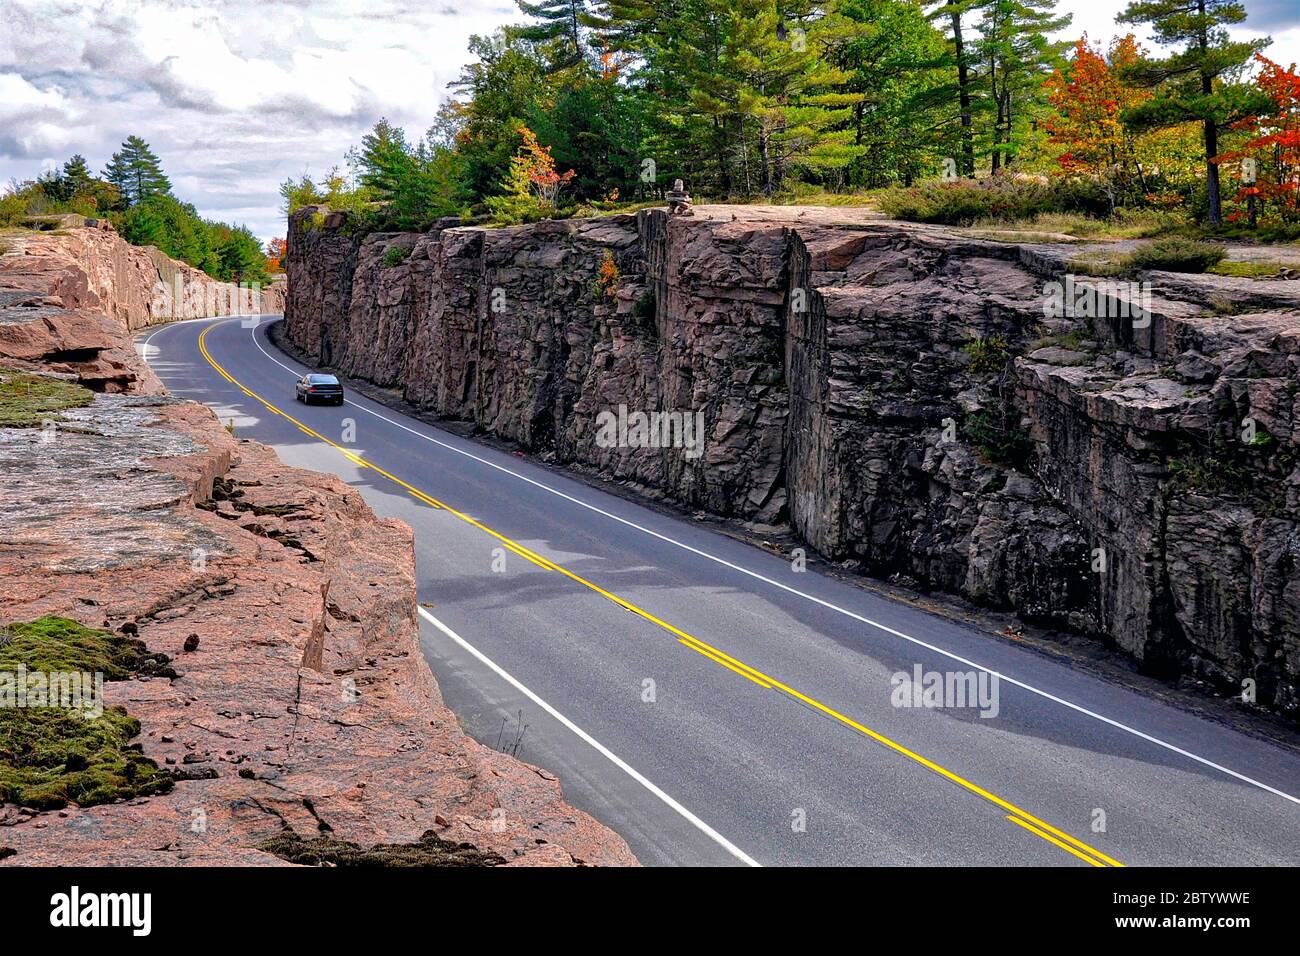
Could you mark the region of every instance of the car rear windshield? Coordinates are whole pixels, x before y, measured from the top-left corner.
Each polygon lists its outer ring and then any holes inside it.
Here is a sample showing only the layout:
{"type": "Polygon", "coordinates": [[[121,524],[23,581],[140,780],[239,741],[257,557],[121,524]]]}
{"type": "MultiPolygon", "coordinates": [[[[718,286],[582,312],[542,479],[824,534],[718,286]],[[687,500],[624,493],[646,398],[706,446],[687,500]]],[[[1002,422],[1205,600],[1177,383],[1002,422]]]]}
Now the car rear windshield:
{"type": "Polygon", "coordinates": [[[308,379],[311,384],[324,384],[335,385],[339,384],[337,378],[331,375],[314,375],[309,375],[308,379]]]}

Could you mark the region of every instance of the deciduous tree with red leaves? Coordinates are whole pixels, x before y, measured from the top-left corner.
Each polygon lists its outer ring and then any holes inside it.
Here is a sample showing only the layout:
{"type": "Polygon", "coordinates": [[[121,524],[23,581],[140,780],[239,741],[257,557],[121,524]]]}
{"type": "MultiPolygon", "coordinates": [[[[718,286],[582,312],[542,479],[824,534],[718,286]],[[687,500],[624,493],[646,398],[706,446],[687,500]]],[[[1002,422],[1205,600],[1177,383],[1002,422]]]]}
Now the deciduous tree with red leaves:
{"type": "MultiPolygon", "coordinates": [[[[1273,104],[1267,113],[1250,117],[1235,124],[1234,128],[1248,132],[1252,137],[1239,149],[1225,153],[1215,158],[1217,164],[1234,163],[1237,167],[1243,183],[1234,199],[1247,205],[1246,215],[1252,226],[1256,225],[1261,205],[1275,209],[1280,219],[1292,221],[1300,218],[1300,78],[1293,63],[1289,70],[1257,53],[1254,60],[1262,66],[1256,82],[1273,104]]],[[[1229,218],[1239,218],[1241,213],[1234,213],[1229,218]]]]}
{"type": "Polygon", "coordinates": [[[533,221],[554,212],[560,191],[575,178],[575,171],[571,169],[562,174],[558,172],[550,148],[541,145],[533,131],[521,124],[517,131],[523,141],[515,156],[511,158],[509,171],[502,185],[503,195],[489,198],[487,204],[499,222],[533,221]]]}

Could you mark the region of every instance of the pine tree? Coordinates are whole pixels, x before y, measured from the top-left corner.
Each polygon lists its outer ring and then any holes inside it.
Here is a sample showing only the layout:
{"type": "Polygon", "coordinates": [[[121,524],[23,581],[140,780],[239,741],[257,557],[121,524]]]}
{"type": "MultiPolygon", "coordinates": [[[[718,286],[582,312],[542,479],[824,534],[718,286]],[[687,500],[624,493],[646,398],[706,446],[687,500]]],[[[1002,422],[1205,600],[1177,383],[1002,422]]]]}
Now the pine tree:
{"type": "Polygon", "coordinates": [[[867,152],[851,166],[849,185],[879,187],[901,180],[905,185],[938,168],[941,157],[960,155],[947,107],[955,89],[945,82],[948,73],[945,39],[918,4],[890,0],[842,0],[835,15],[854,22],[853,30],[837,30],[827,44],[827,55],[835,64],[853,72],[846,88],[863,95],[852,107],[853,142],[867,152]]]}
{"type": "Polygon", "coordinates": [[[587,0],[541,0],[535,4],[524,0],[516,0],[521,12],[541,22],[511,28],[512,35],[521,39],[549,45],[554,51],[549,72],[554,72],[580,64],[585,60],[583,27],[589,16],[587,0]]]}
{"type": "Polygon", "coordinates": [[[851,74],[824,57],[830,43],[841,43],[853,24],[827,14],[827,4],[793,0],[779,6],[772,0],[610,0],[596,30],[603,43],[613,50],[629,50],[636,55],[632,81],[645,95],[652,132],[647,144],[648,154],[673,165],[673,170],[659,169],[661,180],[679,176],[720,196],[774,191],[796,167],[817,177],[836,176],[864,150],[853,142],[852,108],[864,95],[846,88],[851,74]]]}
{"type": "Polygon", "coordinates": [[[961,153],[960,172],[962,176],[973,177],[975,168],[974,115],[976,104],[975,82],[976,58],[970,38],[969,21],[977,18],[989,0],[941,0],[940,5],[929,13],[931,20],[947,31],[951,47],[950,64],[955,73],[956,81],[955,88],[960,126],[961,153]]]}
{"type": "Polygon", "coordinates": [[[93,178],[83,155],[75,154],[62,166],[62,179],[66,182],[72,196],[83,194],[89,191],[93,182],[93,178]]]}
{"type": "Polygon", "coordinates": [[[1125,114],[1125,120],[1138,129],[1164,128],[1192,121],[1201,122],[1203,130],[1208,223],[1222,223],[1219,171],[1213,159],[1219,153],[1218,134],[1256,110],[1258,97],[1228,83],[1252,55],[1272,41],[1266,38],[1243,41],[1230,41],[1226,26],[1243,22],[1247,12],[1238,0],[1135,0],[1117,19],[1122,22],[1151,25],[1156,39],[1161,45],[1181,47],[1164,59],[1145,60],[1133,69],[1133,76],[1140,84],[1155,89],[1156,96],[1125,114]]]}
{"type": "Polygon", "coordinates": [[[991,0],[980,24],[979,54],[985,68],[994,119],[989,146],[994,174],[1013,160],[1032,107],[1043,99],[1044,80],[1069,44],[1051,42],[1046,35],[1067,27],[1073,17],[1054,15],[1056,0],[991,0]]]}
{"type": "Polygon", "coordinates": [[[84,158],[79,154],[69,159],[61,168],[44,173],[38,180],[41,192],[56,203],[67,204],[79,196],[92,194],[95,181],[89,172],[84,158]]]}
{"type": "Polygon", "coordinates": [[[376,199],[384,202],[391,201],[399,191],[404,181],[412,174],[412,152],[402,129],[394,126],[385,118],[381,118],[370,132],[363,137],[360,150],[353,150],[349,155],[350,162],[356,171],[358,183],[373,190],[376,199]]]}
{"type": "Polygon", "coordinates": [[[132,134],[122,145],[122,149],[114,154],[104,172],[104,178],[118,189],[128,205],[135,205],[151,197],[170,195],[171,187],[169,179],[162,171],[159,159],[146,142],[132,134]]]}

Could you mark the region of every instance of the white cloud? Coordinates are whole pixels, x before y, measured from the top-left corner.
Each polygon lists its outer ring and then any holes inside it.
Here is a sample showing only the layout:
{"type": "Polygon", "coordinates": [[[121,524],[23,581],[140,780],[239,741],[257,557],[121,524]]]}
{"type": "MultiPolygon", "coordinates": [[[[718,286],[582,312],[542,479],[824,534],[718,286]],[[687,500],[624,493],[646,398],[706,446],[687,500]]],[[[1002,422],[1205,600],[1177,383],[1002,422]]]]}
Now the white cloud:
{"type": "Polygon", "coordinates": [[[75,113],[61,89],[54,85],[39,87],[15,72],[2,71],[0,75],[0,155],[13,153],[32,158],[45,168],[75,135],[71,128],[75,113]]]}
{"type": "MultiPolygon", "coordinates": [[[[1267,56],[1285,65],[1300,59],[1300,9],[1295,0],[1244,0],[1247,17],[1245,23],[1231,29],[1230,33],[1238,40],[1272,35],[1273,44],[1264,51],[1267,56]]],[[[1075,39],[1086,32],[1091,42],[1107,47],[1111,38],[1133,32],[1151,49],[1159,49],[1152,41],[1149,29],[1139,25],[1117,23],[1115,18],[1129,6],[1129,0],[1059,0],[1058,11],[1071,13],[1073,17],[1070,27],[1060,34],[1061,38],[1075,39]]]]}
{"type": "MultiPolygon", "coordinates": [[[[429,126],[450,82],[469,58],[468,38],[522,18],[511,0],[373,0],[364,5],[341,0],[0,0],[0,180],[32,177],[53,162],[80,151],[98,168],[129,133],[142,136],[160,155],[178,193],[210,217],[246,222],[261,238],[283,233],[277,185],[288,176],[325,173],[381,115],[418,133],[429,126]]],[[[1244,0],[1251,18],[1241,35],[1272,33],[1275,42],[1268,55],[1283,63],[1300,60],[1300,20],[1293,0],[1244,0]]],[[[1101,43],[1128,29],[1113,22],[1127,0],[1060,0],[1059,9],[1076,15],[1067,39],[1085,32],[1101,43]]]]}
{"type": "Polygon", "coordinates": [[[428,126],[467,54],[468,37],[519,19],[514,5],[486,0],[451,3],[388,0],[363,6],[343,0],[184,0],[0,0],[0,171],[0,180],[30,178],[76,151],[100,168],[128,134],[141,135],[159,153],[178,193],[209,217],[246,222],[263,239],[283,233],[277,185],[288,176],[322,173],[335,164],[381,115],[421,133],[428,126]]]}

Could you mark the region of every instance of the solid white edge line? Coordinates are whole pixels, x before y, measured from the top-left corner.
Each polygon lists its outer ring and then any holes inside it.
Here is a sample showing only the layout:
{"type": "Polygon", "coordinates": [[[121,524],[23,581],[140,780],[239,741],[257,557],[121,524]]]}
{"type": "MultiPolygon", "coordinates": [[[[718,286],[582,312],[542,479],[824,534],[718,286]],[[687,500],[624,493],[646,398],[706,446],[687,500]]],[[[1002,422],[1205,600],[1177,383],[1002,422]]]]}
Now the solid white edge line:
{"type": "MultiPolygon", "coordinates": [[[[1299,805],[1300,798],[1205,758],[1173,744],[980,664],[807,593],[676,540],[557,490],[528,477],[413,429],[348,399],[347,404],[434,444],[526,482],[542,490],[679,548],[777,588],[965,665],[990,674],[1012,685],[1070,709],[1236,779],[1299,805]]],[[[251,329],[254,344],[267,358],[287,371],[297,374],[294,370],[270,355],[257,339],[256,326],[251,329]]]]}
{"type": "Polygon", "coordinates": [[[442,633],[468,652],[586,743],[742,863],[752,867],[760,867],[759,863],[728,840],[673,798],[561,713],[424,608],[416,606],[418,613],[442,633]]]}

